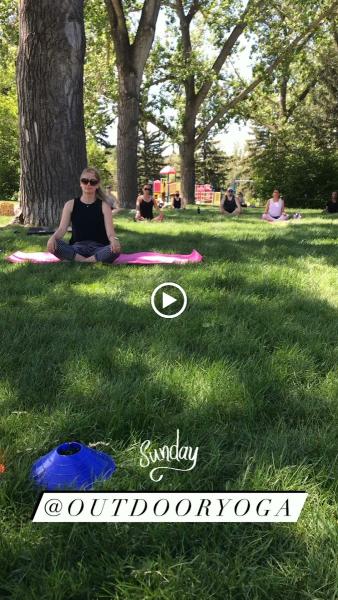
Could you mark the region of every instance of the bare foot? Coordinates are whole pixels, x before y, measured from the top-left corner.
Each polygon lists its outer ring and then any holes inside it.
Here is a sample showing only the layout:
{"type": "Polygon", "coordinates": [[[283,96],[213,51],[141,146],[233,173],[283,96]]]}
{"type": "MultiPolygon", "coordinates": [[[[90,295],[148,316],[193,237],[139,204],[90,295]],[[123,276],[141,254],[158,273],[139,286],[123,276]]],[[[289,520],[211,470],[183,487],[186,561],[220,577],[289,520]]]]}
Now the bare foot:
{"type": "Polygon", "coordinates": [[[74,260],[77,262],[84,262],[88,263],[88,262],[92,263],[97,261],[96,260],[95,256],[87,257],[83,257],[82,255],[76,254],[74,260]]]}

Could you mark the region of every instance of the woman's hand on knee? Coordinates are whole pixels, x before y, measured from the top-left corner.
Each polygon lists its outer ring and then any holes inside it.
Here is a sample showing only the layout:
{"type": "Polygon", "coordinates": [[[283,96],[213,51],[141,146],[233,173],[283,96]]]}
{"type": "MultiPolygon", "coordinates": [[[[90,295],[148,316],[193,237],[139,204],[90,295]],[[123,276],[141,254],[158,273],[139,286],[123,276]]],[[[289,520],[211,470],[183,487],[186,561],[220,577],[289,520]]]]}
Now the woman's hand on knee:
{"type": "Polygon", "coordinates": [[[111,247],[111,251],[115,254],[119,254],[121,250],[121,246],[119,241],[117,240],[112,240],[110,244],[111,247]]]}
{"type": "Polygon", "coordinates": [[[48,241],[47,244],[47,249],[50,253],[54,253],[56,250],[56,240],[54,236],[51,236],[48,241]]]}

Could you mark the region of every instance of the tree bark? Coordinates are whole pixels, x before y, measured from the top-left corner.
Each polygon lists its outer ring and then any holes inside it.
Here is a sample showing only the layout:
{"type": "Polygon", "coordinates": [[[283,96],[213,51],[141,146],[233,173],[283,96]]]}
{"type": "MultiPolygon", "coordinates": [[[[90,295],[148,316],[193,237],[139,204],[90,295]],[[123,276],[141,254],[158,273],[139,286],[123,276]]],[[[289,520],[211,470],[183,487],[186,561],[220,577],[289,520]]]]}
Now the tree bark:
{"type": "Polygon", "coordinates": [[[181,164],[181,176],[182,196],[187,203],[194,203],[195,199],[195,124],[195,117],[190,122],[185,124],[184,129],[184,137],[183,142],[179,145],[181,164]]]}
{"type": "Polygon", "coordinates": [[[41,3],[34,0],[20,0],[19,13],[20,40],[17,62],[17,81],[19,112],[21,174],[20,179],[20,201],[24,223],[39,226],[52,226],[58,224],[64,203],[75,196],[79,191],[79,175],[87,163],[83,108],[83,70],[85,50],[85,41],[83,7],[83,0],[45,0],[41,3]]]}
{"type": "Polygon", "coordinates": [[[122,207],[130,208],[135,206],[137,195],[137,157],[138,129],[140,113],[140,90],[144,68],[154,40],[155,29],[160,7],[160,0],[145,0],[137,30],[133,43],[130,42],[126,19],[122,0],[105,0],[107,8],[115,50],[119,81],[118,124],[117,152],[118,188],[119,201],[122,207]]]}
{"type": "Polygon", "coordinates": [[[121,206],[130,208],[134,208],[138,193],[137,180],[137,153],[138,139],[139,107],[140,101],[139,86],[132,71],[128,73],[119,75],[119,92],[118,115],[117,146],[117,162],[118,168],[117,172],[118,192],[121,206]]]}
{"type": "Polygon", "coordinates": [[[287,101],[288,85],[289,79],[288,75],[283,75],[280,85],[279,105],[280,107],[280,117],[286,119],[287,119],[288,115],[287,101]]]}

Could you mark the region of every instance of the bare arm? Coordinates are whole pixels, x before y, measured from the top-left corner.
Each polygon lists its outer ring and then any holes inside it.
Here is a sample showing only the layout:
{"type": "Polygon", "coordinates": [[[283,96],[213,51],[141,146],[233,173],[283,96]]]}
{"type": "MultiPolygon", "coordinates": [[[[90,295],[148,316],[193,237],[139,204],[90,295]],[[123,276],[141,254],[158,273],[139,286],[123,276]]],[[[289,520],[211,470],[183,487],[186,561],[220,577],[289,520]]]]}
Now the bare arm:
{"type": "Polygon", "coordinates": [[[265,207],[265,213],[267,214],[269,212],[269,208],[270,200],[268,200],[265,207]]]}
{"type": "Polygon", "coordinates": [[[106,202],[102,202],[102,211],[104,218],[105,227],[107,236],[110,242],[111,248],[114,253],[119,253],[121,248],[115,232],[112,219],[111,208],[106,202]]]}
{"type": "Polygon", "coordinates": [[[74,204],[74,200],[68,200],[64,206],[59,226],[52,236],[49,239],[47,243],[47,248],[49,252],[54,253],[56,249],[56,241],[62,238],[66,233],[69,226],[71,220],[71,216],[74,204]]]}
{"type": "Polygon", "coordinates": [[[141,217],[140,208],[140,203],[143,198],[142,196],[138,196],[136,202],[136,217],[139,219],[143,219],[143,217],[141,217]]]}
{"type": "Polygon", "coordinates": [[[154,208],[157,210],[160,210],[158,206],[157,200],[154,198],[153,200],[154,204],[154,208]]]}

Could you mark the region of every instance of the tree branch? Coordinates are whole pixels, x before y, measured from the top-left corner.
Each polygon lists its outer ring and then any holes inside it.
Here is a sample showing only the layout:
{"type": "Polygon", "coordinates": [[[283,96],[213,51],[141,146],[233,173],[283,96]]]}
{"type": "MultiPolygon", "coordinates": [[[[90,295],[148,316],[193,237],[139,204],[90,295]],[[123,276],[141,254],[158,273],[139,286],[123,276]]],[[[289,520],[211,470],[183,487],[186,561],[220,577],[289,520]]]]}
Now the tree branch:
{"type": "MultiPolygon", "coordinates": [[[[249,12],[254,5],[253,0],[249,0],[249,1],[243,13],[240,18],[240,20],[233,29],[228,37],[225,41],[221,50],[211,69],[211,74],[218,76],[225,62],[232,52],[233,48],[247,26],[246,18],[249,12]]],[[[198,110],[206,98],[211,88],[213,81],[213,77],[211,77],[204,82],[196,96],[196,106],[198,110]]],[[[262,0],[260,0],[256,6],[263,4],[262,0]]]]}
{"type": "MultiPolygon", "coordinates": [[[[192,51],[192,47],[190,35],[190,26],[191,18],[190,21],[186,15],[185,16],[182,0],[176,0],[176,12],[178,16],[180,23],[180,27],[182,38],[183,45],[184,59],[188,62],[190,58],[192,51]]],[[[196,95],[195,86],[195,78],[193,74],[190,74],[184,81],[184,85],[186,92],[186,102],[189,106],[189,111],[194,112],[195,110],[195,99],[196,95]]]]}
{"type": "Polygon", "coordinates": [[[214,118],[208,123],[204,129],[198,136],[196,140],[196,146],[198,146],[207,136],[209,132],[229,110],[237,105],[249,96],[252,91],[264,80],[266,76],[272,74],[279,65],[290,52],[294,53],[295,51],[300,49],[306,44],[308,40],[318,28],[320,26],[324,19],[332,15],[336,10],[338,6],[338,0],[335,0],[331,5],[329,9],[324,10],[320,14],[307,29],[304,33],[298,35],[289,45],[272,63],[265,71],[262,75],[258,76],[250,85],[231,100],[221,109],[216,114],[214,118]]]}
{"type": "Polygon", "coordinates": [[[133,61],[134,65],[140,79],[142,77],[143,71],[154,39],[156,24],[160,8],[161,0],[145,0],[143,6],[142,12],[137,31],[134,41],[132,45],[133,61]]]}
{"type": "Polygon", "coordinates": [[[130,52],[130,43],[128,31],[122,5],[121,0],[104,0],[107,8],[108,16],[111,28],[112,37],[113,37],[117,61],[118,64],[122,64],[125,60],[125,56],[130,52]]]}
{"type": "Polygon", "coordinates": [[[141,107],[140,111],[142,115],[147,121],[151,123],[170,138],[171,139],[175,139],[176,130],[165,123],[161,120],[157,118],[154,114],[149,112],[141,107]]]}
{"type": "Polygon", "coordinates": [[[190,8],[188,13],[187,13],[186,17],[189,23],[189,25],[191,21],[197,12],[198,12],[201,7],[199,0],[194,0],[190,8]]]}
{"type": "Polygon", "coordinates": [[[162,77],[161,77],[156,80],[156,79],[144,84],[147,89],[151,89],[150,88],[165,82],[170,81],[177,81],[177,78],[173,76],[165,75],[162,77]]]}
{"type": "Polygon", "coordinates": [[[318,78],[316,78],[309,82],[309,83],[299,95],[289,108],[287,112],[287,121],[291,117],[300,104],[301,104],[316,85],[318,82],[318,78]]]}

